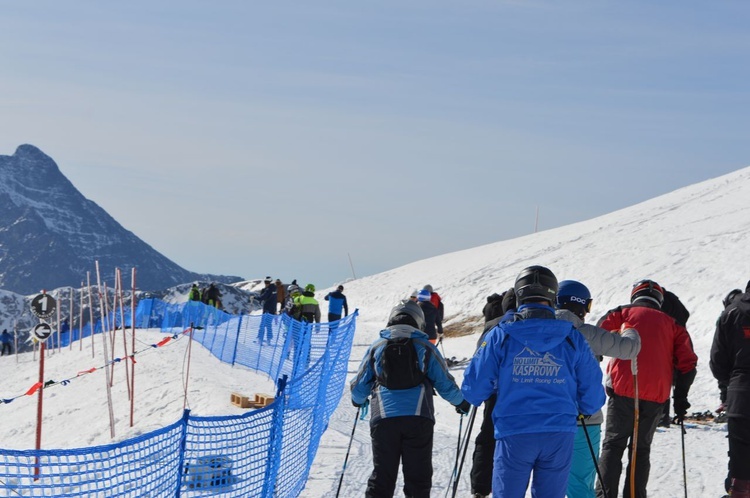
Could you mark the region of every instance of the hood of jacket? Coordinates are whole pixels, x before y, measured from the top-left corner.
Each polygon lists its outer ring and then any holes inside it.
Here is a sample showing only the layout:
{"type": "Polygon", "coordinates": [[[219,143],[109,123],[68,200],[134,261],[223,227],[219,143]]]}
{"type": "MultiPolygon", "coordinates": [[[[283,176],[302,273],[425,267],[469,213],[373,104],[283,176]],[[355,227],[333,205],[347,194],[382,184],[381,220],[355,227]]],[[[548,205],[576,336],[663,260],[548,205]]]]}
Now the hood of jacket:
{"type": "Polygon", "coordinates": [[[418,338],[426,340],[430,337],[427,334],[415,328],[408,325],[392,325],[380,331],[380,337],[384,339],[413,338],[418,338]]]}
{"type": "Polygon", "coordinates": [[[515,320],[507,325],[501,324],[507,334],[534,352],[543,353],[552,349],[564,341],[574,328],[570,322],[555,319],[555,310],[548,306],[534,303],[520,306],[515,316],[515,320]]]}

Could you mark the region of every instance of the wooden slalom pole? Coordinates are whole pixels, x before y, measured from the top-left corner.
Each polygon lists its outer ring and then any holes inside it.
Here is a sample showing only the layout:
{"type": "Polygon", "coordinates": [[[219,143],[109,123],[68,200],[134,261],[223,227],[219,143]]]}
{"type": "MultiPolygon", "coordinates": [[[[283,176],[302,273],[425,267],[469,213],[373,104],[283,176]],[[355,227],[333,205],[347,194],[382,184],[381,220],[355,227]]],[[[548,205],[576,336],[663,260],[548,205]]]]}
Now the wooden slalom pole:
{"type": "Polygon", "coordinates": [[[91,272],[87,271],[87,282],[88,298],[89,316],[90,320],[89,324],[90,326],[91,346],[92,358],[94,358],[95,354],[94,352],[95,346],[94,338],[95,326],[93,311],[92,294],[90,279],[90,273],[91,272]]]}
{"type": "MultiPolygon", "coordinates": [[[[114,414],[111,391],[111,379],[109,367],[105,366],[105,381],[106,385],[107,401],[109,412],[111,437],[115,438],[115,425],[114,414]]],[[[98,261],[96,261],[97,284],[100,309],[100,316],[103,315],[104,305],[102,297],[99,267],[98,261]]],[[[105,364],[109,365],[108,349],[107,344],[107,338],[105,333],[104,326],[102,332],[103,351],[105,364]]],[[[104,318],[101,322],[105,323],[104,318]]]]}
{"type": "MultiPolygon", "coordinates": [[[[131,284],[132,288],[131,305],[131,341],[132,345],[131,350],[134,355],[136,346],[135,339],[136,332],[135,329],[135,303],[136,281],[136,269],[132,267],[131,284]]],[[[135,385],[134,381],[135,377],[135,360],[133,356],[131,359],[131,387],[130,426],[133,427],[134,423],[134,409],[135,389],[135,385]]]]}

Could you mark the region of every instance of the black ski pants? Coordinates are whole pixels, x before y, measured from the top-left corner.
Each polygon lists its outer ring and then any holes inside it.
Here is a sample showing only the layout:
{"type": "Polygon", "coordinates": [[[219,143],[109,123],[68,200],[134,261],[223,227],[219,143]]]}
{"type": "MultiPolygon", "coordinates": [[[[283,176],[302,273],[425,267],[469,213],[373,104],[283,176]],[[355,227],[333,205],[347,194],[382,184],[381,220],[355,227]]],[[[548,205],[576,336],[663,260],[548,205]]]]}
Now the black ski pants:
{"type": "Polygon", "coordinates": [[[475,447],[472,458],[472,466],[470,474],[471,487],[472,493],[478,493],[484,495],[489,495],[492,489],[492,485],[494,454],[496,442],[494,434],[494,426],[492,414],[498,397],[494,394],[484,402],[483,421],[478,435],[475,440],[475,447]]]}
{"type": "MultiPolygon", "coordinates": [[[[632,457],[632,440],[634,425],[634,399],[609,393],[605,431],[599,463],[602,478],[608,494],[606,497],[598,481],[596,487],[597,498],[611,498],[616,496],[622,471],[622,458],[624,451],[628,449],[628,462],[622,496],[630,497],[630,476],[632,457]]],[[[639,426],[636,452],[635,486],[635,497],[640,498],[647,498],[647,493],[646,489],[650,470],[650,448],[657,425],[663,414],[663,403],[639,400],[639,426]]]]}
{"type": "Polygon", "coordinates": [[[340,314],[328,313],[328,323],[333,322],[341,319],[342,315],[340,314]]]}
{"type": "Polygon", "coordinates": [[[729,475],[735,479],[750,480],[750,418],[740,417],[728,417],[728,424],[729,456],[729,475]]]}
{"type": "Polygon", "coordinates": [[[432,471],[432,454],[434,422],[428,418],[416,416],[385,417],[370,426],[373,457],[373,471],[368,481],[365,498],[393,498],[398,475],[399,463],[403,465],[404,486],[403,491],[406,496],[417,498],[430,498],[432,471]]]}
{"type": "Polygon", "coordinates": [[[0,356],[5,355],[6,352],[6,350],[8,355],[11,355],[11,347],[10,343],[2,343],[2,351],[0,352],[0,356]]]}

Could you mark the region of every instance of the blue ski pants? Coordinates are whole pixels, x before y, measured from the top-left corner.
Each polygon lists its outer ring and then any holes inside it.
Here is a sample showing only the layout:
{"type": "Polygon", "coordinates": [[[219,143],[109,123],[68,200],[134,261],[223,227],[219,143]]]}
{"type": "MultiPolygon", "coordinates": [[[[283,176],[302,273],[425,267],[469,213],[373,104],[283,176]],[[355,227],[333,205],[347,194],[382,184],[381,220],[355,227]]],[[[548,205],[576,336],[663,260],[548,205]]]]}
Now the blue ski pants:
{"type": "MultiPolygon", "coordinates": [[[[567,493],[568,498],[595,498],[595,493],[596,467],[595,467],[588,441],[584,432],[583,426],[578,426],[574,441],[572,464],[568,480],[567,493]]],[[[599,456],[601,436],[601,424],[586,425],[586,428],[597,460],[599,456]]]]}
{"type": "Polygon", "coordinates": [[[506,437],[497,440],[494,459],[493,484],[493,498],[524,498],[533,471],[531,491],[534,498],[564,498],[572,459],[575,433],[570,432],[520,434],[506,437]]]}

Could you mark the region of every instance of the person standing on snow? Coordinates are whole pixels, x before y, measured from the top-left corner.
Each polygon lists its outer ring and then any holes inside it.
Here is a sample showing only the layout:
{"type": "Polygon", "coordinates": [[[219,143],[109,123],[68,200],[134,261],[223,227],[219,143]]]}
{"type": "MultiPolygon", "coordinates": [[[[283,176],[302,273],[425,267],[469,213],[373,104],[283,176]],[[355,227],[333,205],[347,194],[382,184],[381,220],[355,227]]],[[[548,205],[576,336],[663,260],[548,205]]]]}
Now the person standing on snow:
{"type": "Polygon", "coordinates": [[[3,329],[2,334],[0,334],[0,343],[2,343],[1,351],[0,352],[0,356],[6,355],[6,350],[8,355],[12,355],[12,349],[11,344],[12,338],[7,329],[3,329]]]}
{"type": "MultiPolygon", "coordinates": [[[[676,323],[674,319],[660,310],[665,293],[659,284],[651,280],[643,280],[636,283],[631,290],[631,304],[621,306],[606,313],[597,325],[607,330],[618,331],[624,326],[635,328],[640,334],[642,345],[637,364],[637,372],[639,407],[639,431],[637,437],[635,479],[635,497],[646,498],[646,490],[650,468],[650,446],[658,423],[663,413],[663,403],[668,400],[673,379],[673,369],[677,371],[674,390],[673,405],[677,423],[682,423],[690,405],[687,396],[696,373],[697,358],[686,329],[676,323]]],[[[621,475],[623,454],[632,442],[634,425],[635,391],[631,360],[612,359],[607,367],[607,391],[608,395],[606,424],[600,459],[600,466],[603,482],[596,485],[597,498],[606,498],[602,483],[610,497],[617,492],[621,475]]],[[[630,479],[626,477],[622,496],[631,496],[630,479]]],[[[630,476],[630,459],[627,471],[630,476]]]]}
{"type": "MultiPolygon", "coordinates": [[[[585,338],[594,355],[628,359],[636,358],[641,348],[640,337],[635,329],[626,326],[617,334],[584,322],[585,316],[590,312],[592,301],[591,292],[582,282],[571,280],[560,281],[556,299],[556,319],[570,321],[585,338]]],[[[579,421],[574,443],[573,458],[567,486],[567,496],[578,498],[594,498],[595,492],[596,469],[589,446],[589,440],[597,458],[599,454],[603,414],[600,409],[587,420],[579,421]],[[582,423],[586,425],[585,430],[582,423]]]]}
{"type": "Polygon", "coordinates": [[[343,311],[343,316],[348,316],[348,305],[346,297],[343,293],[344,288],[343,285],[339,285],[336,290],[327,294],[324,299],[329,302],[328,315],[328,323],[342,319],[342,309],[343,311]]]}
{"type": "Polygon", "coordinates": [[[437,292],[434,292],[433,288],[429,283],[422,288],[428,291],[430,295],[430,301],[436,309],[435,326],[438,339],[443,337],[443,329],[444,307],[441,297],[437,292]]]}
{"type": "Polygon", "coordinates": [[[273,336],[272,327],[273,318],[276,313],[277,297],[277,291],[271,277],[267,276],[264,280],[264,287],[260,293],[258,299],[262,302],[263,308],[260,327],[258,333],[257,341],[262,345],[264,338],[264,332],[267,341],[270,345],[273,336]]]}
{"type": "Polygon", "coordinates": [[[281,280],[277,278],[275,281],[276,291],[277,293],[278,313],[281,314],[283,310],[286,299],[286,291],[281,280]]]}
{"type": "Polygon", "coordinates": [[[438,334],[436,325],[437,323],[437,317],[438,313],[430,298],[429,290],[423,289],[419,291],[417,298],[417,302],[423,313],[425,318],[425,323],[424,332],[429,336],[429,341],[433,344],[437,344],[438,334]]]}
{"type": "MultiPolygon", "coordinates": [[[[718,384],[719,389],[720,405],[715,411],[720,416],[726,417],[727,385],[719,381],[718,384]]],[[[739,289],[732,289],[722,301],[725,310],[729,305],[733,303],[734,299],[743,293],[743,291],[739,289]]]]}
{"type": "MultiPolygon", "coordinates": [[[[689,312],[677,295],[662,287],[664,294],[664,301],[661,308],[662,311],[672,317],[678,325],[685,327],[690,316],[689,312]]],[[[663,405],[663,414],[657,426],[660,427],[669,427],[673,421],[670,415],[670,403],[668,398],[663,405]]],[[[673,386],[679,373],[675,370],[673,378],[673,386]]]]}
{"type": "Polygon", "coordinates": [[[320,323],[321,319],[321,314],[318,301],[314,298],[315,286],[309,282],[300,296],[294,297],[294,306],[299,309],[299,319],[300,321],[320,323]]]}
{"type": "Polygon", "coordinates": [[[461,390],[466,400],[477,406],[496,392],[499,399],[493,411],[496,444],[492,488],[494,498],[523,498],[530,478],[533,472],[532,496],[540,498],[564,498],[572,458],[577,415],[588,416],[598,411],[605,402],[601,370],[583,336],[567,321],[555,319],[554,303],[558,285],[555,275],[543,266],[532,266],[522,270],[515,281],[514,290],[519,307],[512,320],[500,323],[489,332],[465,372],[461,390]]]}
{"type": "Polygon", "coordinates": [[[198,287],[197,283],[194,283],[191,287],[191,288],[188,295],[188,300],[191,301],[201,301],[201,292],[199,288],[198,287]]]}
{"type": "Polygon", "coordinates": [[[726,386],[726,408],[729,448],[729,476],[724,486],[733,498],[750,498],[750,281],[745,293],[737,294],[726,300],[726,307],[718,319],[710,354],[710,366],[712,373],[721,386],[726,386]]]}
{"type": "Polygon", "coordinates": [[[433,389],[463,415],[468,412],[470,406],[464,399],[442,356],[423,331],[425,324],[424,315],[419,305],[407,300],[391,309],[386,327],[364,355],[357,374],[350,384],[352,404],[357,407],[365,405],[371,396],[370,432],[372,444],[373,470],[367,485],[366,498],[390,498],[394,495],[400,460],[403,466],[404,495],[415,498],[429,498],[432,479],[432,454],[434,423],[433,389]],[[409,356],[406,375],[393,358],[409,356]],[[395,355],[391,353],[399,343],[412,354],[395,355]]]}
{"type": "MultiPolygon", "coordinates": [[[[492,414],[498,397],[494,392],[484,403],[483,420],[476,438],[474,451],[472,455],[472,467],[470,471],[470,477],[472,498],[487,498],[491,494],[495,446],[494,425],[492,421],[492,414]]],[[[487,333],[491,330],[500,322],[512,319],[516,306],[514,289],[510,288],[501,294],[493,294],[487,297],[487,304],[482,308],[485,321],[482,333],[477,343],[477,349],[481,346],[487,333]]]]}

